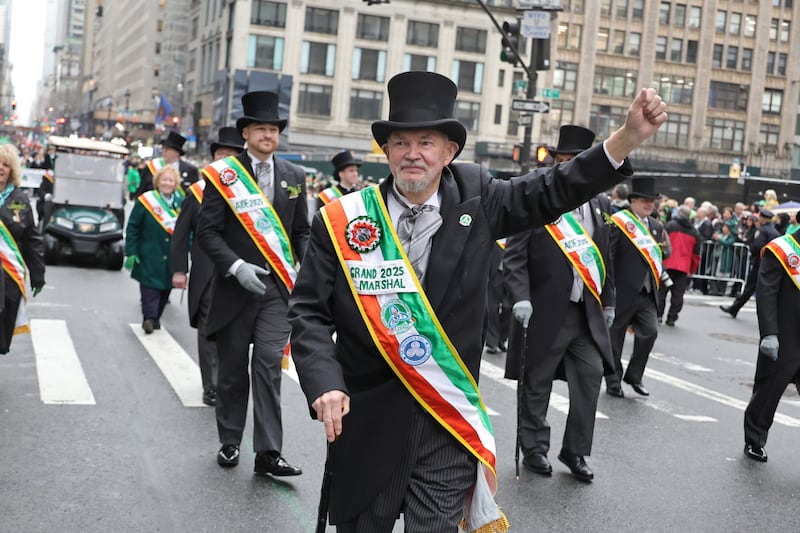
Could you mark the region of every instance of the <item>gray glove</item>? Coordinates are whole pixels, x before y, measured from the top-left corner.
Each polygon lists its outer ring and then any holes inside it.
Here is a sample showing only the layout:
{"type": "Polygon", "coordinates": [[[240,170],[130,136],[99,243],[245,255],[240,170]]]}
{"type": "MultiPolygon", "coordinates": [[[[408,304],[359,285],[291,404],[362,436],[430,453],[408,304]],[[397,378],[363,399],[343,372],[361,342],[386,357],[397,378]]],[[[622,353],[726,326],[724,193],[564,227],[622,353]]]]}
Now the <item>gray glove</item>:
{"type": "Polygon", "coordinates": [[[615,319],[615,308],[611,307],[607,307],[603,309],[603,312],[608,329],[611,327],[615,319]]]}
{"type": "Polygon", "coordinates": [[[759,349],[762,354],[768,358],[773,361],[777,361],[778,355],[779,343],[777,335],[767,335],[760,340],[759,349]]]}
{"type": "Polygon", "coordinates": [[[257,275],[269,275],[268,271],[256,265],[248,263],[242,263],[236,270],[235,275],[241,286],[248,291],[262,296],[266,291],[266,286],[258,279],[257,275]]]}
{"type": "Polygon", "coordinates": [[[532,303],[528,300],[523,300],[515,303],[512,308],[512,314],[517,321],[521,322],[523,327],[526,328],[528,327],[529,321],[532,315],[533,311],[532,303]]]}

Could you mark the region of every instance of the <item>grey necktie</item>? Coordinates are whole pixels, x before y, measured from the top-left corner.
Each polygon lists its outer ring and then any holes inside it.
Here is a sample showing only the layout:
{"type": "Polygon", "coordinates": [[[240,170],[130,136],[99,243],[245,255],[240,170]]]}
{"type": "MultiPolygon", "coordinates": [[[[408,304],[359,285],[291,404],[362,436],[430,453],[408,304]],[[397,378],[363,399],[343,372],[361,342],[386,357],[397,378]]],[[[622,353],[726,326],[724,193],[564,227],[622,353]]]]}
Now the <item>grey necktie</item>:
{"type": "Polygon", "coordinates": [[[271,203],[273,200],[274,194],[271,177],[271,164],[268,160],[264,162],[260,162],[255,165],[256,178],[258,182],[258,186],[269,200],[271,203]]]}
{"type": "Polygon", "coordinates": [[[430,254],[432,237],[442,224],[442,219],[436,207],[429,205],[409,206],[395,193],[395,198],[406,207],[399,219],[397,229],[398,236],[412,266],[420,281],[423,281],[430,254]]]}

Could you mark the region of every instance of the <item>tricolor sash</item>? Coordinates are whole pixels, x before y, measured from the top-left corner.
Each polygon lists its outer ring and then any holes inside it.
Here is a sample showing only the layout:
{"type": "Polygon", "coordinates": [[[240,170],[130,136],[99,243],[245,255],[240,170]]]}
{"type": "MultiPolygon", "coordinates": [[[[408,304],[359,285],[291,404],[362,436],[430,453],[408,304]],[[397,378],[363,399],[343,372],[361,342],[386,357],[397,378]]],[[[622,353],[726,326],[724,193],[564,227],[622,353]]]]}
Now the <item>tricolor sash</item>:
{"type": "MultiPolygon", "coordinates": [[[[150,172],[152,177],[154,178],[158,170],[159,170],[167,165],[163,157],[162,157],[149,160],[146,165],[150,172]]],[[[178,198],[182,200],[185,196],[185,192],[182,187],[181,182],[181,178],[179,170],[178,172],[178,179],[176,185],[175,193],[178,198]]]]}
{"type": "Polygon", "coordinates": [[[502,238],[497,240],[496,239],[496,244],[503,250],[505,250],[507,245],[507,238],[502,238]]]}
{"type": "Polygon", "coordinates": [[[611,219],[631,242],[640,253],[649,267],[654,277],[656,288],[660,287],[661,279],[661,275],[663,271],[663,261],[661,248],[641,221],[631,211],[626,209],[611,215],[611,219]]]}
{"type": "Polygon", "coordinates": [[[203,197],[205,185],[205,180],[199,180],[192,184],[189,188],[189,190],[196,199],[198,204],[202,204],[203,197]]]}
{"type": "Polygon", "coordinates": [[[327,205],[334,200],[343,196],[340,190],[336,186],[332,186],[325,189],[318,194],[318,198],[323,202],[323,205],[327,205]]]}
{"type": "Polygon", "coordinates": [[[24,333],[31,332],[25,311],[27,273],[27,269],[20,250],[13,236],[3,222],[0,221],[0,260],[2,260],[3,269],[14,281],[18,287],[22,296],[22,300],[18,308],[13,334],[24,333]]]}
{"type": "Polygon", "coordinates": [[[172,236],[179,211],[168,205],[160,193],[156,190],[152,190],[142,193],[138,198],[138,200],[168,234],[172,236]]]}
{"type": "Polygon", "coordinates": [[[54,180],[55,180],[54,176],[51,170],[45,170],[45,171],[42,176],[52,184],[54,184],[54,180]]]}
{"type": "Polygon", "coordinates": [[[545,228],[579,274],[585,285],[602,306],[600,295],[605,281],[606,271],[602,255],[594,242],[582,226],[571,213],[565,213],[555,222],[545,226],[545,228]]]}
{"type": "Polygon", "coordinates": [[[792,235],[785,235],[772,240],[760,250],[762,255],[768,250],[774,254],[781,264],[797,288],[800,289],[800,246],[792,235]]]}
{"type": "Polygon", "coordinates": [[[438,320],[400,243],[378,187],[372,186],[322,207],[321,213],[339,260],[363,319],[377,348],[388,365],[423,408],[429,413],[480,462],[476,483],[465,509],[464,519],[469,531],[508,531],[508,522],[493,500],[497,485],[495,466],[495,444],[492,427],[476,383],[438,320]]]}
{"type": "Polygon", "coordinates": [[[255,180],[236,157],[230,156],[214,162],[201,171],[220,193],[270,266],[291,293],[297,277],[296,264],[289,237],[278,215],[272,205],[259,188],[255,180]]]}

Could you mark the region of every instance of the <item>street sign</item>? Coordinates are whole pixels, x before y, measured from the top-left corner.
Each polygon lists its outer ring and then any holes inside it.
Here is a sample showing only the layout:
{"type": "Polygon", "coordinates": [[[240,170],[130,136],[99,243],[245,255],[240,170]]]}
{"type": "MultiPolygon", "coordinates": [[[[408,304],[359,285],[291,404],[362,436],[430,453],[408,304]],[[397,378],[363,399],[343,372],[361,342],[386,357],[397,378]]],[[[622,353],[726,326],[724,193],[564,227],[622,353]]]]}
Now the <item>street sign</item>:
{"type": "Polygon", "coordinates": [[[518,116],[517,120],[517,124],[520,126],[528,126],[532,125],[532,115],[530,114],[522,114],[518,116]]]}
{"type": "Polygon", "coordinates": [[[550,88],[542,88],[537,90],[537,96],[545,98],[558,99],[560,98],[560,89],[550,88]]]}
{"type": "Polygon", "coordinates": [[[519,79],[521,80],[515,80],[513,83],[513,90],[516,91],[520,91],[518,90],[524,91],[526,90],[528,85],[528,81],[524,79],[519,79]]]}
{"type": "Polygon", "coordinates": [[[545,10],[558,11],[562,10],[561,0],[519,0],[520,8],[523,9],[528,8],[532,8],[541,10],[545,10]]]}
{"type": "Polygon", "coordinates": [[[521,111],[539,113],[549,113],[550,109],[550,105],[548,103],[539,101],[518,99],[513,99],[511,109],[514,111],[521,111]]]}
{"type": "Polygon", "coordinates": [[[525,11],[522,20],[520,34],[525,37],[535,39],[550,39],[550,32],[551,22],[549,13],[545,11],[525,11]]]}

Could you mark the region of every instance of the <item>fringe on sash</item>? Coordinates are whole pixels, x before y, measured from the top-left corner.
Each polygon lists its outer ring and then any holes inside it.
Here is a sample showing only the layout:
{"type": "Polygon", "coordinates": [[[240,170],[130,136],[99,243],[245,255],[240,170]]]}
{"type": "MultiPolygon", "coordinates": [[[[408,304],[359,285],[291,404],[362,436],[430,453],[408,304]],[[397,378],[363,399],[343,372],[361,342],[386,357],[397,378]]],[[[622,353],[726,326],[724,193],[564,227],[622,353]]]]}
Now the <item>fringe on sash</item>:
{"type": "Polygon", "coordinates": [[[483,466],[479,464],[476,482],[472,492],[467,499],[464,510],[464,517],[459,525],[466,533],[506,533],[510,527],[509,521],[495,501],[491,489],[488,484],[483,466]]]}

